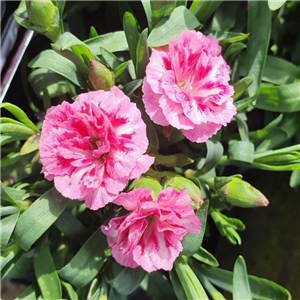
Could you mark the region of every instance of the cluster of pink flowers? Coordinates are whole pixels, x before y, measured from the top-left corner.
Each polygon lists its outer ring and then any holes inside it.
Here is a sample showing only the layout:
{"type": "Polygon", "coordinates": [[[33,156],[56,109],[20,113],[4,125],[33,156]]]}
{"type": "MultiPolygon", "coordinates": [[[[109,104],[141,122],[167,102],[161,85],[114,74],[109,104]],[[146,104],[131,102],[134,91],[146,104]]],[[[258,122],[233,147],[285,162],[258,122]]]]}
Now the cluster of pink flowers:
{"type": "MultiPolygon", "coordinates": [[[[171,270],[175,259],[182,250],[181,240],[188,233],[199,233],[200,223],[191,206],[191,199],[185,189],[179,192],[172,188],[163,189],[154,200],[151,195],[151,190],[139,188],[127,193],[121,193],[129,180],[138,178],[150,168],[155,158],[147,155],[148,141],[146,133],[146,126],[136,105],[117,87],[112,87],[108,92],[101,90],[79,95],[74,103],[65,102],[48,110],[43,125],[40,142],[40,156],[43,167],[42,171],[48,180],[54,180],[55,187],[63,195],[71,199],[84,200],[87,207],[94,210],[101,208],[110,202],[121,205],[128,211],[127,215],[111,219],[108,225],[101,227],[108,240],[114,258],[122,265],[134,268],[140,266],[149,272],[160,269],[171,270]]],[[[229,68],[221,55],[221,49],[215,38],[203,36],[200,32],[184,31],[178,38],[170,42],[168,46],[153,50],[143,83],[143,99],[146,111],[154,123],[164,126],[172,126],[181,130],[188,139],[195,142],[204,142],[230,121],[236,112],[232,99],[233,89],[229,84],[229,68]]]]}

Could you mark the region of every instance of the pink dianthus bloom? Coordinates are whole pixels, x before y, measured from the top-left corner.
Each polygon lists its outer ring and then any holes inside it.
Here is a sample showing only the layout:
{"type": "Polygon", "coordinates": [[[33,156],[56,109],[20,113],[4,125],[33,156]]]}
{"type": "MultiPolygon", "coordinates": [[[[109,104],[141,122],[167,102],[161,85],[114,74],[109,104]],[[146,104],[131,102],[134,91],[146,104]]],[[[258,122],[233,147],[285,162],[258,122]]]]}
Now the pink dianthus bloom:
{"type": "Polygon", "coordinates": [[[108,226],[101,225],[102,232],[107,236],[108,243],[112,250],[112,255],[119,264],[133,268],[140,266],[149,273],[158,269],[171,270],[174,262],[182,250],[182,246],[181,242],[185,234],[190,233],[199,233],[200,227],[200,222],[191,206],[191,199],[185,189],[179,192],[174,189],[169,187],[161,191],[154,200],[151,195],[151,189],[136,189],[128,193],[121,193],[114,201],[115,204],[121,205],[131,213],[127,215],[110,219],[108,226]]]}
{"type": "Polygon", "coordinates": [[[230,79],[229,72],[229,67],[221,55],[221,48],[218,43],[218,40],[211,36],[204,36],[201,32],[197,32],[192,30],[184,30],[178,38],[171,41],[168,46],[163,47],[152,50],[150,61],[146,69],[146,76],[143,82],[143,99],[146,111],[154,123],[164,126],[172,125],[174,127],[181,130],[184,135],[191,141],[200,143],[205,141],[217,132],[222,126],[226,126],[237,112],[231,97],[234,92],[233,88],[227,83],[230,79]]]}
{"type": "Polygon", "coordinates": [[[43,167],[42,171],[48,180],[54,180],[55,187],[62,195],[71,199],[85,200],[86,206],[94,210],[103,207],[108,203],[113,201],[124,188],[128,180],[137,178],[143,173],[147,171],[153,162],[154,158],[144,154],[148,146],[145,123],[142,121],[140,112],[137,108],[123,92],[116,87],[112,87],[109,92],[101,91],[94,91],[79,95],[75,103],[64,102],[60,105],[48,109],[42,128],[40,143],[40,156],[43,167]]]}

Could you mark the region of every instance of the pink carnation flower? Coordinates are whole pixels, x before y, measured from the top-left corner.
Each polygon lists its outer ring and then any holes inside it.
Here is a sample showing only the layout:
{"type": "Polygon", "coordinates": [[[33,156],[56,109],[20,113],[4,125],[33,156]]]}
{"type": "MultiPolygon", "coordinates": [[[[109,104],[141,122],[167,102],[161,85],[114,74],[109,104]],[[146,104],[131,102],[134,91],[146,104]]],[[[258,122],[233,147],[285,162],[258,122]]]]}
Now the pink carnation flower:
{"type": "Polygon", "coordinates": [[[227,83],[230,79],[229,72],[229,67],[221,55],[221,48],[218,44],[218,40],[210,36],[205,36],[200,32],[184,30],[178,38],[171,41],[168,46],[163,47],[152,50],[150,61],[146,69],[146,76],[143,82],[143,99],[146,111],[154,123],[164,126],[171,125],[176,128],[182,130],[183,134],[190,140],[194,142],[204,142],[219,130],[223,124],[225,127],[236,113],[236,109],[231,98],[234,92],[233,88],[227,83]]]}
{"type": "Polygon", "coordinates": [[[104,206],[115,199],[119,192],[123,190],[128,180],[139,177],[143,173],[147,171],[153,162],[154,158],[144,154],[148,146],[148,141],[146,135],[146,127],[141,118],[140,112],[125,94],[116,87],[112,87],[109,92],[97,91],[81,94],[73,104],[65,102],[48,110],[43,125],[40,142],[40,156],[43,167],[42,171],[48,180],[54,180],[55,187],[63,195],[71,199],[85,200],[87,207],[94,210],[104,206]]]}
{"type": "Polygon", "coordinates": [[[149,273],[158,269],[171,270],[174,262],[182,250],[182,246],[181,242],[185,234],[190,233],[199,233],[200,227],[200,222],[198,218],[194,213],[193,208],[190,206],[191,200],[185,189],[179,192],[170,187],[162,190],[154,200],[151,195],[151,189],[136,189],[128,193],[122,193],[113,202],[124,207],[127,210],[131,212],[128,215],[114,218],[110,220],[108,226],[101,226],[102,231],[107,237],[108,243],[112,250],[112,255],[119,264],[133,268],[140,266],[149,273]]]}

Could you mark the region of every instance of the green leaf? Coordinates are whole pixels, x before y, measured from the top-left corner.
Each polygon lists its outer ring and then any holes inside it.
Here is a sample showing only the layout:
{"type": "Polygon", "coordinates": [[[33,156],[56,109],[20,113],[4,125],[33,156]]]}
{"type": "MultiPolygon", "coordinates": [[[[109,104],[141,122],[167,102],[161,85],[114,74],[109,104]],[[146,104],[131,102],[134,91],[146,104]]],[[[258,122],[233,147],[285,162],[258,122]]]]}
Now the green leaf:
{"type": "Polygon", "coordinates": [[[204,300],[209,299],[204,290],[201,284],[196,276],[193,271],[187,263],[183,257],[179,256],[175,261],[174,263],[174,267],[179,279],[187,297],[187,299],[199,299],[204,300]]]}
{"type": "Polygon", "coordinates": [[[50,252],[48,235],[46,234],[37,242],[35,250],[34,263],[34,267],[35,273],[40,290],[44,299],[60,299],[62,296],[61,284],[57,273],[55,267],[52,256],[50,252]]]}
{"type": "Polygon", "coordinates": [[[84,239],[86,240],[89,236],[89,232],[87,228],[70,212],[68,210],[64,210],[63,212],[58,218],[55,222],[55,224],[62,233],[66,236],[72,240],[76,242],[76,241],[79,242],[84,239]]]}
{"type": "Polygon", "coordinates": [[[199,219],[201,224],[201,226],[199,234],[192,234],[190,233],[185,235],[182,242],[183,249],[181,253],[183,255],[191,256],[192,255],[199,250],[203,240],[205,232],[207,217],[209,205],[209,201],[207,199],[202,205],[196,214],[196,215],[199,219]]]}
{"type": "Polygon", "coordinates": [[[86,80],[83,74],[73,62],[66,58],[60,55],[53,50],[45,50],[40,53],[33,59],[29,62],[28,66],[31,68],[45,68],[50,70],[66,78],[72,82],[76,85],[80,87],[87,88],[86,80]]]}
{"type": "Polygon", "coordinates": [[[73,84],[69,82],[66,78],[54,72],[44,68],[40,68],[31,72],[28,78],[29,82],[35,93],[42,100],[45,96],[45,90],[51,99],[52,98],[69,93],[73,96],[75,93],[74,88],[75,88],[73,84]]]}
{"type": "Polygon", "coordinates": [[[264,1],[248,1],[248,32],[250,32],[250,39],[247,48],[246,56],[247,62],[247,73],[250,75],[255,75],[254,80],[248,90],[250,96],[255,95],[260,85],[261,79],[263,72],[268,50],[271,31],[271,13],[266,2],[264,1]]]}
{"type": "Polygon", "coordinates": [[[175,268],[173,268],[170,272],[169,270],[170,281],[171,279],[172,286],[176,295],[177,299],[184,300],[188,300],[187,296],[185,292],[177,274],[175,270],[175,268]]]}
{"type": "Polygon", "coordinates": [[[134,80],[128,83],[124,86],[122,91],[128,96],[130,97],[142,84],[142,79],[136,79],[138,80],[134,80]]]}
{"type": "Polygon", "coordinates": [[[250,33],[245,34],[243,33],[227,32],[223,31],[209,30],[211,31],[207,31],[207,35],[210,35],[214,37],[219,40],[222,45],[229,43],[233,43],[237,42],[242,41],[248,38],[249,34],[250,33]]]}
{"type": "Polygon", "coordinates": [[[93,60],[95,58],[94,57],[89,48],[86,44],[69,32],[65,32],[65,33],[61,35],[59,39],[52,45],[54,45],[56,50],[61,51],[68,49],[71,49],[74,54],[83,62],[85,61],[83,57],[86,56],[89,60],[93,60]]]}
{"type": "Polygon", "coordinates": [[[291,175],[289,183],[290,185],[290,187],[295,188],[300,185],[300,170],[294,170],[291,175]]]}
{"type": "Polygon", "coordinates": [[[151,5],[151,1],[149,0],[142,0],[141,2],[143,6],[145,13],[147,19],[149,32],[151,32],[152,28],[152,18],[151,5]]]}
{"type": "Polygon", "coordinates": [[[142,32],[139,38],[136,48],[136,73],[137,79],[142,79],[145,77],[145,73],[146,67],[149,61],[149,53],[147,41],[148,30],[147,28],[142,31],[142,32]]]}
{"type": "Polygon", "coordinates": [[[126,37],[127,42],[128,44],[130,55],[134,65],[136,65],[136,51],[137,47],[140,37],[140,35],[138,31],[138,24],[134,16],[129,12],[125,12],[124,16],[123,17],[123,27],[126,37]]]}
{"type": "Polygon", "coordinates": [[[1,233],[1,248],[3,248],[7,245],[9,241],[18,219],[19,213],[16,213],[1,219],[0,223],[1,233]]]}
{"type": "Polygon", "coordinates": [[[278,0],[280,1],[276,0],[278,1],[274,0],[268,0],[268,6],[271,11],[274,11],[279,9],[280,8],[285,4],[286,0],[278,0]]]}
{"type": "Polygon", "coordinates": [[[2,168],[5,167],[15,164],[19,159],[20,157],[20,153],[18,152],[10,152],[10,153],[5,156],[6,157],[1,158],[1,166],[2,168]]]}
{"type": "Polygon", "coordinates": [[[72,285],[66,282],[63,282],[62,280],[61,284],[63,289],[65,289],[70,299],[71,300],[79,300],[78,296],[76,292],[72,286],[72,285]]]}
{"type": "Polygon", "coordinates": [[[39,134],[35,134],[28,138],[26,142],[25,142],[21,148],[20,153],[20,155],[25,155],[34,151],[38,150],[39,146],[40,134],[38,133],[39,134]]]}
{"type": "Polygon", "coordinates": [[[295,83],[278,86],[262,86],[259,88],[259,92],[255,106],[257,108],[277,112],[293,112],[300,111],[300,92],[299,94],[300,86],[300,81],[295,83]]]}
{"type": "Polygon", "coordinates": [[[154,28],[159,22],[160,22],[163,17],[168,16],[170,15],[175,8],[176,6],[176,1],[150,1],[151,7],[151,13],[152,21],[151,23],[154,28]]]}
{"type": "Polygon", "coordinates": [[[243,162],[248,163],[252,163],[254,158],[254,144],[248,141],[231,141],[231,143],[229,143],[228,154],[228,158],[233,161],[243,162]]]}
{"type": "Polygon", "coordinates": [[[291,63],[281,58],[271,56],[267,56],[264,71],[262,76],[262,80],[271,83],[280,85],[285,84],[289,84],[300,78],[300,68],[291,63]]]}
{"type": "Polygon", "coordinates": [[[22,201],[24,196],[26,193],[26,191],[20,189],[8,187],[3,185],[2,181],[1,183],[1,199],[9,202],[14,205],[16,205],[18,201],[22,201]]]}
{"type": "Polygon", "coordinates": [[[14,232],[13,237],[18,244],[27,252],[30,248],[56,220],[63,211],[68,203],[70,199],[65,198],[53,188],[52,188],[35,201],[19,218],[14,232]]]}
{"type": "Polygon", "coordinates": [[[90,282],[97,274],[103,265],[106,259],[104,251],[107,247],[106,237],[99,228],[93,234],[85,243],[67,265],[66,265],[58,272],[60,277],[65,280],[69,282],[74,286],[78,288],[82,287],[90,282]]]}
{"type": "Polygon", "coordinates": [[[251,104],[255,101],[253,100],[256,100],[256,96],[251,96],[253,97],[248,97],[244,99],[240,100],[234,102],[234,104],[238,112],[239,112],[251,105],[253,105],[251,104]]]}
{"type": "Polygon", "coordinates": [[[155,155],[155,160],[154,164],[157,165],[163,165],[169,167],[174,167],[176,166],[183,167],[190,164],[194,162],[192,159],[181,153],[177,153],[179,154],[167,155],[161,155],[159,154],[155,155]]]}
{"type": "Polygon", "coordinates": [[[16,213],[20,210],[19,209],[18,207],[10,206],[1,206],[0,210],[2,219],[0,220],[2,221],[4,216],[11,215],[16,213]]]}
{"type": "Polygon", "coordinates": [[[254,76],[252,75],[245,77],[240,80],[233,85],[234,89],[234,92],[233,99],[236,100],[245,93],[245,92],[252,83],[254,79],[254,76]]]}
{"type": "MultiPolygon", "coordinates": [[[[252,296],[254,299],[263,300],[270,300],[268,299],[277,300],[292,300],[291,296],[288,290],[277,284],[271,281],[265,279],[250,275],[248,275],[248,278],[252,296]]],[[[218,268],[210,267],[202,265],[198,265],[198,267],[205,276],[215,285],[227,291],[232,292],[233,290],[233,273],[229,271],[218,268]]]]}
{"type": "Polygon", "coordinates": [[[175,8],[171,15],[162,19],[153,29],[150,34],[148,38],[148,45],[153,47],[165,45],[169,43],[173,39],[178,38],[182,31],[186,29],[195,29],[201,25],[192,13],[187,9],[183,6],[178,6],[180,7],[175,8]]]}
{"type": "Polygon", "coordinates": [[[115,73],[114,75],[115,79],[116,79],[121,76],[123,72],[127,69],[129,62],[125,62],[123,63],[122,63],[115,68],[115,73]]]}
{"type": "Polygon", "coordinates": [[[198,265],[199,264],[195,264],[192,260],[191,265],[191,266],[194,271],[196,275],[199,279],[201,283],[205,289],[210,295],[213,300],[226,300],[222,294],[216,289],[206,277],[202,274],[201,270],[199,270],[198,265]]]}
{"type": "Polygon", "coordinates": [[[14,115],[17,119],[25,125],[30,128],[35,132],[39,132],[39,131],[35,125],[28,117],[22,109],[21,109],[17,106],[7,102],[3,102],[5,103],[1,103],[0,106],[2,108],[4,108],[14,115]]]}
{"type": "Polygon", "coordinates": [[[17,136],[18,138],[22,136],[22,139],[26,139],[36,133],[35,132],[35,131],[30,128],[26,126],[10,123],[5,123],[1,124],[1,133],[8,134],[12,136],[17,136]]]}
{"type": "Polygon", "coordinates": [[[222,1],[208,1],[200,0],[202,1],[194,0],[191,5],[190,10],[202,24],[206,22],[209,18],[217,9],[222,3],[222,1]]]}
{"type": "Polygon", "coordinates": [[[176,294],[175,296],[174,290],[167,279],[161,271],[160,270],[154,272],[148,273],[142,282],[140,286],[155,300],[165,300],[176,299],[176,294]]]}
{"type": "Polygon", "coordinates": [[[194,253],[192,257],[198,261],[214,267],[220,266],[216,258],[210,253],[205,249],[201,247],[200,248],[196,253],[194,253]]]}
{"type": "Polygon", "coordinates": [[[114,260],[111,265],[110,271],[109,274],[106,274],[106,281],[121,294],[126,295],[128,295],[134,291],[140,284],[144,278],[147,272],[140,267],[134,268],[134,269],[126,267],[122,269],[119,273],[115,274],[113,264],[117,264],[114,260]]]}
{"type": "Polygon", "coordinates": [[[24,126],[24,124],[11,118],[3,117],[1,117],[0,120],[1,124],[6,123],[16,124],[19,125],[24,126]]]}
{"type": "Polygon", "coordinates": [[[233,299],[236,300],[241,300],[239,299],[248,300],[252,300],[251,292],[249,284],[246,266],[245,262],[242,256],[239,256],[236,261],[234,266],[233,277],[233,299]]]}
{"type": "Polygon", "coordinates": [[[100,35],[97,37],[86,40],[83,42],[90,48],[91,52],[95,55],[99,55],[101,54],[100,49],[102,47],[111,52],[126,51],[128,50],[128,46],[126,38],[124,31],[118,31],[114,32],[111,32],[106,34],[100,35]]]}
{"type": "Polygon", "coordinates": [[[39,288],[37,282],[34,281],[29,287],[25,289],[25,291],[20,294],[15,300],[29,300],[27,299],[33,300],[38,299],[38,298],[40,294],[39,288]]]}

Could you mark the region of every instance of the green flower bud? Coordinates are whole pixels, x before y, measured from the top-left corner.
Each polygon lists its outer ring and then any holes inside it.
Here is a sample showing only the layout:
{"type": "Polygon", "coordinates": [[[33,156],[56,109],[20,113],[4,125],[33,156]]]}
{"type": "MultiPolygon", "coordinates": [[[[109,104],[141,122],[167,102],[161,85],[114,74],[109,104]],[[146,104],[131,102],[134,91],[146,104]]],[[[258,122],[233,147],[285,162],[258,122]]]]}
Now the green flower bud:
{"type": "Polygon", "coordinates": [[[28,15],[29,19],[29,23],[26,27],[37,32],[46,36],[54,42],[58,39],[62,31],[61,26],[62,26],[60,18],[60,13],[58,7],[55,6],[52,1],[48,0],[33,0],[31,1],[25,1],[28,15]]]}
{"type": "MultiPolygon", "coordinates": [[[[173,187],[175,190],[180,191],[185,188],[186,188],[187,192],[192,200],[192,205],[194,209],[198,210],[201,206],[203,202],[203,200],[200,189],[190,180],[182,176],[180,176],[176,174],[175,176],[167,176],[166,180],[164,182],[164,186],[167,187],[173,187]]],[[[174,174],[172,173],[170,172],[170,174],[174,174]]]]}
{"type": "Polygon", "coordinates": [[[111,87],[115,85],[114,76],[115,75],[102,64],[94,60],[90,60],[89,64],[90,66],[89,79],[94,90],[102,90],[109,91],[111,87]]]}
{"type": "Polygon", "coordinates": [[[249,208],[267,206],[269,202],[265,196],[261,192],[239,177],[232,177],[232,180],[218,190],[219,195],[229,203],[232,205],[245,208],[249,208]]]}

